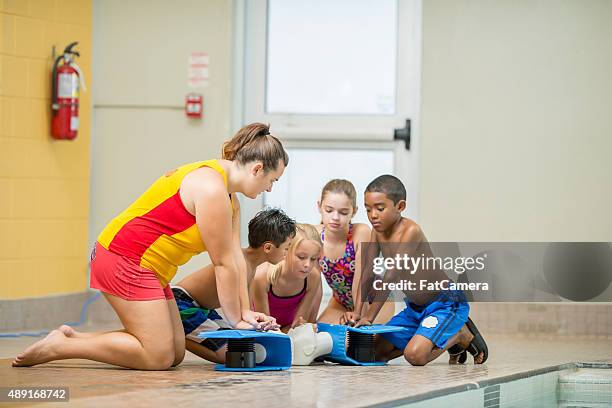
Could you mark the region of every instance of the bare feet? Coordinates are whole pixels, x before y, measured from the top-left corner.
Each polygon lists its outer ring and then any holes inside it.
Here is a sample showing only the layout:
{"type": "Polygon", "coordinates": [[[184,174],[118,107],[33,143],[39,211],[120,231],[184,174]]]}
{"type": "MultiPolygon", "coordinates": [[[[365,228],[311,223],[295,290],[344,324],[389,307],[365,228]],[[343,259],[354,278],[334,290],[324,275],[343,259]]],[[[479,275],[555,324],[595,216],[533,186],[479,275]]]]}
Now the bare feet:
{"type": "MultiPolygon", "coordinates": [[[[461,348],[465,350],[470,344],[474,338],[474,336],[467,327],[465,324],[460,330],[457,335],[458,335],[458,339],[457,344],[461,345],[461,348]]],[[[462,354],[457,354],[455,355],[451,355],[449,359],[449,364],[459,364],[459,359],[462,354]]],[[[481,352],[474,357],[474,364],[481,364],[484,358],[484,354],[485,353],[481,352]]]]}
{"type": "Polygon", "coordinates": [[[105,332],[82,332],[78,331],[72,327],[67,325],[62,325],[57,329],[62,332],[63,332],[66,337],[73,338],[90,338],[98,336],[102,334],[113,332],[125,332],[125,329],[114,330],[105,332]]]}
{"type": "Polygon", "coordinates": [[[60,331],[67,337],[78,337],[78,334],[81,334],[77,332],[70,326],[66,325],[62,325],[57,329],[60,331]]]}
{"type": "Polygon", "coordinates": [[[23,367],[36,365],[54,360],[57,356],[55,350],[56,346],[66,339],[65,334],[59,330],[54,330],[47,335],[44,339],[40,340],[29,347],[23,352],[18,355],[12,363],[12,367],[23,367]]]}
{"type": "Polygon", "coordinates": [[[459,361],[460,356],[461,358],[461,352],[460,354],[452,355],[450,355],[449,360],[449,364],[453,365],[460,364],[459,361]]]}

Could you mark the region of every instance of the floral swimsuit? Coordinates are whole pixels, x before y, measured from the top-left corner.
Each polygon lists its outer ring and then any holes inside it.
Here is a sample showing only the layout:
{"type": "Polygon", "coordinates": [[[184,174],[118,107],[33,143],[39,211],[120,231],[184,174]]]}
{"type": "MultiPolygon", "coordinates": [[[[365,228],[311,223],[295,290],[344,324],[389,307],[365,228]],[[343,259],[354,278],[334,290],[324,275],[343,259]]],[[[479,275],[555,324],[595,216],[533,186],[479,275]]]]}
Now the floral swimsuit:
{"type": "MultiPolygon", "coordinates": [[[[353,225],[349,223],[349,228],[345,250],[342,257],[334,261],[331,260],[324,255],[319,262],[322,272],[333,292],[334,298],[349,311],[354,311],[354,304],[352,294],[352,285],[355,272],[355,260],[356,254],[354,244],[352,239],[353,231],[353,225]]],[[[321,240],[324,241],[324,227],[321,233],[321,240]]]]}

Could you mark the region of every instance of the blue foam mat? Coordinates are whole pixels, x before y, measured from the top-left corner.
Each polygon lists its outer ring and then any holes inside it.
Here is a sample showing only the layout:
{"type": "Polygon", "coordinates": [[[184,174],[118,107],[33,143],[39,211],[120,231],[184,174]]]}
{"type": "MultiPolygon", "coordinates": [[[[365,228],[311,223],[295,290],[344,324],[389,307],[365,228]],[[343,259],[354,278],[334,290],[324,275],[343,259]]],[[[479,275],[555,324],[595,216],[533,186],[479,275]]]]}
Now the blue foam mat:
{"type": "Polygon", "coordinates": [[[350,365],[375,366],[386,365],[386,362],[362,362],[355,360],[347,355],[346,342],[347,332],[351,331],[366,334],[377,334],[395,332],[404,330],[404,328],[396,326],[378,325],[363,326],[358,328],[342,325],[319,323],[317,325],[319,332],[327,332],[332,336],[333,342],[332,352],[323,357],[326,360],[342,364],[350,365]]]}
{"type": "Polygon", "coordinates": [[[283,333],[255,331],[256,330],[217,330],[219,331],[204,332],[198,333],[198,338],[245,339],[253,339],[254,343],[260,344],[266,351],[266,359],[252,368],[239,368],[227,367],[221,364],[215,365],[215,370],[220,371],[247,372],[288,370],[291,366],[292,360],[291,341],[289,336],[283,333]]]}
{"type": "Polygon", "coordinates": [[[257,338],[261,338],[265,337],[270,338],[274,337],[279,338],[289,338],[287,334],[282,333],[270,332],[259,331],[251,330],[216,330],[218,331],[203,332],[199,333],[197,337],[202,339],[209,338],[236,339],[257,338]]]}
{"type": "Polygon", "coordinates": [[[229,368],[222,364],[218,364],[214,366],[216,371],[240,372],[246,372],[246,371],[250,372],[273,371],[277,371],[288,370],[291,366],[261,366],[257,365],[256,367],[250,368],[229,368]]]}

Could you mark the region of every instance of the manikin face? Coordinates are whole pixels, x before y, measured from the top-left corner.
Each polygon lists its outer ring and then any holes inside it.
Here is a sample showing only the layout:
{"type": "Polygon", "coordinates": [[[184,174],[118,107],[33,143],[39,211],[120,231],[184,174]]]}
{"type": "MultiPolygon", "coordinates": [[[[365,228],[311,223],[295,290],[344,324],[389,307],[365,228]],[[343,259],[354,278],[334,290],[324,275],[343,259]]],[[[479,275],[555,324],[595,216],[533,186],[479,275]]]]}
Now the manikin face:
{"type": "Polygon", "coordinates": [[[318,265],[318,260],[320,256],[321,248],[317,242],[311,240],[303,239],[297,246],[290,257],[288,257],[287,261],[289,268],[288,272],[294,277],[298,278],[305,279],[315,266],[318,265]]]}
{"type": "Polygon", "coordinates": [[[346,229],[356,211],[356,208],[354,208],[350,199],[346,194],[339,192],[326,192],[322,201],[318,203],[319,209],[324,227],[328,230],[334,231],[346,229]]]}
{"type": "Polygon", "coordinates": [[[278,263],[284,259],[288,251],[289,246],[293,238],[289,237],[277,247],[271,241],[266,241],[263,245],[264,252],[266,253],[266,262],[274,264],[278,263]]]}
{"type": "Polygon", "coordinates": [[[262,163],[258,161],[246,164],[249,172],[249,177],[247,185],[243,194],[252,199],[256,198],[261,193],[265,191],[271,192],[273,184],[281,177],[285,170],[285,166],[282,160],[279,160],[277,168],[266,172],[262,163]]]}
{"type": "Polygon", "coordinates": [[[374,230],[381,232],[387,231],[401,216],[401,212],[405,209],[405,201],[401,200],[396,204],[388,198],[386,194],[379,192],[365,192],[365,206],[368,218],[374,230]]]}

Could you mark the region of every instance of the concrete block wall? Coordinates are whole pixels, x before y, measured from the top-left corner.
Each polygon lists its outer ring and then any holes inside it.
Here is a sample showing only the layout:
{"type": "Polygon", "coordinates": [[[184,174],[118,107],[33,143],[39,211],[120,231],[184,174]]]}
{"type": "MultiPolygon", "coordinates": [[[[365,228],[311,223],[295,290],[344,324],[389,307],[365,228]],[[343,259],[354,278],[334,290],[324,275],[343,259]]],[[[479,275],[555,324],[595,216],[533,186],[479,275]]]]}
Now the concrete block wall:
{"type": "Polygon", "coordinates": [[[50,106],[52,55],[52,46],[60,53],[69,42],[78,41],[81,56],[78,60],[86,81],[91,79],[92,39],[92,2],[88,0],[0,0],[0,271],[0,301],[85,292],[87,283],[90,158],[91,92],[82,93],[80,101],[80,128],[78,138],[73,141],[55,141],[50,136],[51,111],[50,106]]]}

